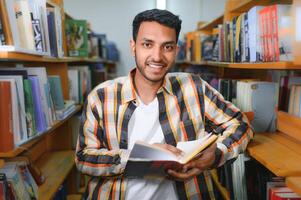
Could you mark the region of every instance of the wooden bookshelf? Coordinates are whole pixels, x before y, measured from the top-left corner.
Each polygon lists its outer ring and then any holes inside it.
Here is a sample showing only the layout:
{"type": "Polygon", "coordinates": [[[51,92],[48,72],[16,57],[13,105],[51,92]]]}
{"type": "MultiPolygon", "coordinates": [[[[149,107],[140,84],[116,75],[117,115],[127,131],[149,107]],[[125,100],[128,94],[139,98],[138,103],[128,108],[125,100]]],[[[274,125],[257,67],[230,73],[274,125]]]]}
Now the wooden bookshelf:
{"type": "Polygon", "coordinates": [[[224,16],[222,15],[218,17],[209,22],[204,24],[204,25],[201,26],[199,30],[204,31],[206,31],[211,30],[219,24],[222,24],[223,22],[223,18],[224,16]]]}
{"type": "Polygon", "coordinates": [[[287,177],[285,181],[288,187],[290,187],[293,191],[297,193],[301,196],[301,177],[287,177]]]}
{"type": "Polygon", "coordinates": [[[234,13],[240,13],[245,12],[249,10],[253,7],[259,5],[265,6],[266,5],[271,5],[272,3],[287,4],[292,4],[292,1],[294,0],[278,0],[274,1],[270,0],[233,0],[236,2],[232,5],[234,5],[229,11],[229,12],[234,13]]]}
{"type": "Polygon", "coordinates": [[[19,147],[11,151],[3,153],[4,152],[0,152],[0,158],[12,158],[17,156],[23,152],[29,149],[38,142],[39,142],[40,138],[46,135],[51,133],[70,119],[73,115],[81,110],[82,106],[80,105],[78,105],[73,112],[68,115],[65,119],[61,120],[55,122],[54,125],[47,130],[31,138],[30,138],[23,144],[19,147]]]}
{"type": "Polygon", "coordinates": [[[267,69],[284,70],[288,70],[301,69],[301,66],[299,65],[294,65],[293,62],[271,62],[253,63],[237,63],[219,62],[215,62],[209,61],[208,60],[207,65],[212,66],[214,66],[226,68],[241,69],[267,69]]]}
{"type": "Polygon", "coordinates": [[[73,167],[75,163],[74,162],[74,151],[54,151],[56,152],[51,152],[47,153],[44,155],[42,157],[36,164],[40,169],[42,173],[45,177],[45,181],[39,188],[39,199],[46,199],[44,200],[52,199],[57,191],[59,187],[63,182],[73,167]]]}
{"type": "Polygon", "coordinates": [[[5,51],[0,51],[0,62],[31,62],[52,63],[103,63],[113,65],[117,64],[115,63],[117,62],[98,58],[78,57],[64,57],[60,58],[45,56],[35,54],[31,52],[25,52],[5,51]]]}
{"type": "Polygon", "coordinates": [[[5,163],[3,159],[2,161],[0,158],[0,168],[4,166],[5,163]]]}
{"type": "Polygon", "coordinates": [[[234,63],[226,62],[206,61],[198,62],[190,61],[177,61],[176,64],[179,65],[190,65],[207,66],[218,67],[222,68],[239,69],[251,69],[255,70],[257,69],[261,69],[268,70],[266,69],[281,70],[297,70],[301,69],[301,65],[294,64],[293,62],[272,62],[252,63],[234,63]]]}
{"type": "Polygon", "coordinates": [[[295,142],[290,138],[284,135],[280,131],[275,133],[259,133],[255,134],[255,138],[253,140],[248,146],[247,151],[251,157],[253,157],[276,175],[285,177],[290,176],[301,176],[301,156],[299,152],[301,152],[301,145],[295,142]]]}

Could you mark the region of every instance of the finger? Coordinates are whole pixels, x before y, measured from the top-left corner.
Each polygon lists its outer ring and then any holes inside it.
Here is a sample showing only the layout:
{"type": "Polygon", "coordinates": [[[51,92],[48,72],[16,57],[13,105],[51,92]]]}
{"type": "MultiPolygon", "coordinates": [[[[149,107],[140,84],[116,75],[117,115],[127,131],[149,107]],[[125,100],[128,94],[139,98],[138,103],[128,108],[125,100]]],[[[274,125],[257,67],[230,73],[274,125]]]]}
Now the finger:
{"type": "Polygon", "coordinates": [[[197,162],[196,161],[192,161],[188,163],[183,166],[182,172],[185,173],[190,169],[192,168],[196,168],[197,166],[197,162]]]}
{"type": "Polygon", "coordinates": [[[196,168],[192,168],[192,169],[187,172],[188,173],[177,172],[172,170],[168,170],[168,174],[174,178],[180,180],[185,180],[193,177],[200,174],[201,172],[202,171],[196,168]]]}

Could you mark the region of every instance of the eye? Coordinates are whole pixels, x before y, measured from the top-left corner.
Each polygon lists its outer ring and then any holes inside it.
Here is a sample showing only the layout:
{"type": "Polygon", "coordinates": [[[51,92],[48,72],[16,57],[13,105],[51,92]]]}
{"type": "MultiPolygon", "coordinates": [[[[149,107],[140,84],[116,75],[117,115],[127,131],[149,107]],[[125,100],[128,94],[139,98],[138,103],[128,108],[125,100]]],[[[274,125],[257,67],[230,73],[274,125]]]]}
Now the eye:
{"type": "Polygon", "coordinates": [[[147,49],[152,47],[152,44],[147,42],[146,42],[142,44],[144,48],[148,48],[147,49]]]}
{"type": "Polygon", "coordinates": [[[169,52],[174,50],[174,45],[170,44],[168,44],[164,46],[164,51],[169,52]]]}

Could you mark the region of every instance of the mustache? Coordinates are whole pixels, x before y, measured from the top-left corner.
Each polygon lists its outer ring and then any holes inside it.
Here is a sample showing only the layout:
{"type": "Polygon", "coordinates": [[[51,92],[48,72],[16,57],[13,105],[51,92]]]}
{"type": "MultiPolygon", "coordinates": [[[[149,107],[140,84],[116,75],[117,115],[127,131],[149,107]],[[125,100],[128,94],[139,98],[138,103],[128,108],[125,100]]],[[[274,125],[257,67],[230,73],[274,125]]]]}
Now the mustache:
{"type": "Polygon", "coordinates": [[[146,64],[150,64],[159,65],[166,66],[167,65],[166,62],[165,62],[162,60],[158,61],[152,60],[148,60],[147,59],[146,64]]]}

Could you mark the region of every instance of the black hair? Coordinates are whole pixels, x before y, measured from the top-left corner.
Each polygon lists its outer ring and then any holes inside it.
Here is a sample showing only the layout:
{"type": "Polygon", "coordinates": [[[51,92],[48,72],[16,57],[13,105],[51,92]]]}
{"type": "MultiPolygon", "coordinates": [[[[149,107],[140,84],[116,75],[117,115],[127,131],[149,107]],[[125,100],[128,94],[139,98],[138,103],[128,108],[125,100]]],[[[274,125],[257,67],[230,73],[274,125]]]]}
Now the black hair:
{"type": "Polygon", "coordinates": [[[158,24],[164,25],[173,29],[175,29],[176,33],[176,40],[178,41],[179,34],[181,29],[181,22],[182,22],[179,17],[170,12],[166,10],[154,9],[150,9],[152,10],[147,10],[140,13],[135,16],[132,26],[133,26],[132,32],[133,36],[133,40],[136,41],[137,36],[141,23],[146,21],[150,22],[154,21],[160,23],[158,24]]]}

